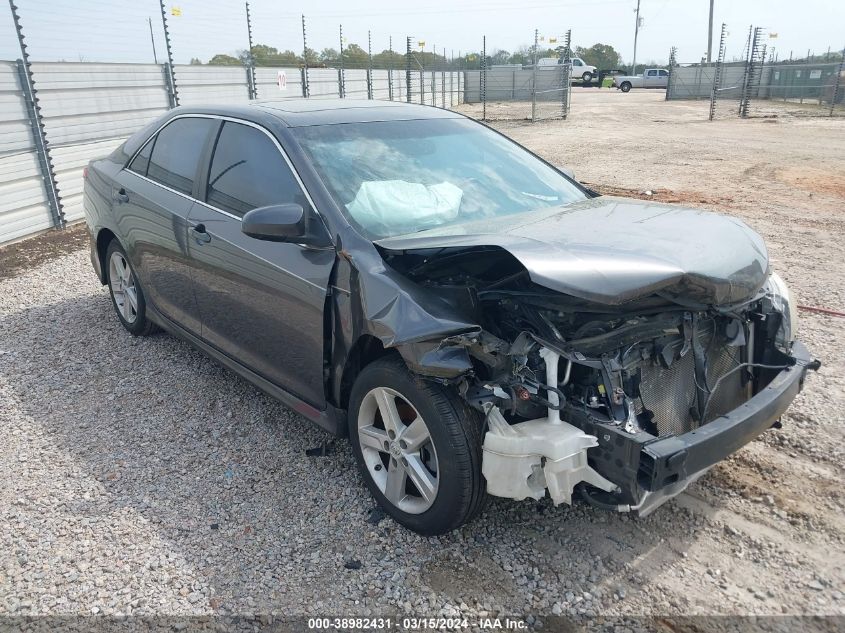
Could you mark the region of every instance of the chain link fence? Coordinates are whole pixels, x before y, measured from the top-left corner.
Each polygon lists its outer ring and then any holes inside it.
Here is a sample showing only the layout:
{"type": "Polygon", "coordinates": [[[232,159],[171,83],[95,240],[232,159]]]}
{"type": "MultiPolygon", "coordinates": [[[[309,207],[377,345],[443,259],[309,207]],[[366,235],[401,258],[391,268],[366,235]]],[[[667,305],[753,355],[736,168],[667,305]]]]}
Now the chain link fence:
{"type": "Polygon", "coordinates": [[[528,64],[493,64],[493,56],[488,55],[487,38],[483,37],[481,57],[478,61],[478,69],[467,70],[464,74],[466,82],[464,97],[467,106],[464,111],[474,117],[487,121],[526,121],[535,122],[553,119],[565,119],[569,113],[571,91],[570,32],[566,33],[561,46],[545,52],[554,51],[554,57],[540,57],[536,30],[535,39],[528,64]]]}

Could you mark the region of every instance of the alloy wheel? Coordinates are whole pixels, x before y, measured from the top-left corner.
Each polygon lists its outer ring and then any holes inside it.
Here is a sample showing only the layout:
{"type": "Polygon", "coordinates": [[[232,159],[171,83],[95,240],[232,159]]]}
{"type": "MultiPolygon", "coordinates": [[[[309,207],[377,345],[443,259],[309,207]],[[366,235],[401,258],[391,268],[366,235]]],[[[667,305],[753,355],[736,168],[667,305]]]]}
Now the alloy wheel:
{"type": "Polygon", "coordinates": [[[420,514],[429,509],[435,501],[439,486],[439,465],[428,427],[416,408],[397,391],[384,387],[376,387],[366,394],[359,409],[358,422],[358,438],[365,464],[375,484],[390,503],[408,514],[420,514]]]}
{"type": "Polygon", "coordinates": [[[127,323],[132,324],[137,318],[138,302],[136,285],[132,269],[122,253],[116,251],[111,254],[109,265],[109,285],[116,306],[120,314],[127,323]]]}

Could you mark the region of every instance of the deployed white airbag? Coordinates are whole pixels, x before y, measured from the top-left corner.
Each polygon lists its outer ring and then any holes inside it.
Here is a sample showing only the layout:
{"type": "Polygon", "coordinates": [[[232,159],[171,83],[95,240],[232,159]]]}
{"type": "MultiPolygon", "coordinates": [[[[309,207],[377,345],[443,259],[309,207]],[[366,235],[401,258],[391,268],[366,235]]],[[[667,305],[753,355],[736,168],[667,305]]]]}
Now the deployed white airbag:
{"type": "Polygon", "coordinates": [[[398,180],[363,182],[354,199],[346,205],[349,212],[361,225],[368,227],[383,225],[395,228],[404,227],[411,229],[426,226],[434,226],[457,217],[463,193],[459,187],[447,182],[429,185],[398,180]]]}

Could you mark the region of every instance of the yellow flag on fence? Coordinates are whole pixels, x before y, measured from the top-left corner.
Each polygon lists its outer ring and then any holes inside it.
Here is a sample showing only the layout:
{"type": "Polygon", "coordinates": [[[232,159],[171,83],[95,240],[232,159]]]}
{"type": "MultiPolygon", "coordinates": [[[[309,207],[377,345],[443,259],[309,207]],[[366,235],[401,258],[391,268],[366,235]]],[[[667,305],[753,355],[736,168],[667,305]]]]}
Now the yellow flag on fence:
{"type": "Polygon", "coordinates": [[[769,33],[768,37],[770,38],[768,39],[777,39],[778,37],[778,33],[776,32],[772,33],[769,33]]]}
{"type": "Polygon", "coordinates": [[[549,39],[549,43],[552,44],[556,43],[557,42],[557,38],[555,37],[550,37],[549,39]]]}
{"type": "Polygon", "coordinates": [[[171,15],[175,17],[181,17],[182,13],[181,7],[173,6],[171,8],[171,15]]]}
{"type": "Polygon", "coordinates": [[[419,42],[418,40],[418,47],[423,48],[424,48],[426,43],[424,40],[420,40],[419,42]]]}

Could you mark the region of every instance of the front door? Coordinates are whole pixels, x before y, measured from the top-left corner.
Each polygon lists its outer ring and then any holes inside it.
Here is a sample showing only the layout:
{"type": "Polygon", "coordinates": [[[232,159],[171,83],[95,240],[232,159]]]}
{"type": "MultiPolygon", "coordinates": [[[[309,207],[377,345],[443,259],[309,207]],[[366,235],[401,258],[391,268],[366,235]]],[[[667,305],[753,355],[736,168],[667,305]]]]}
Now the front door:
{"type": "Polygon", "coordinates": [[[313,214],[304,192],[276,142],[267,132],[251,125],[226,120],[220,130],[214,146],[204,192],[207,204],[197,203],[189,215],[190,252],[194,259],[194,288],[202,320],[202,337],[210,344],[291,393],[321,409],[325,404],[324,375],[324,309],[329,281],[335,258],[334,248],[318,249],[290,243],[269,242],[249,237],[241,232],[241,217],[252,208],[293,201],[313,214]]]}

